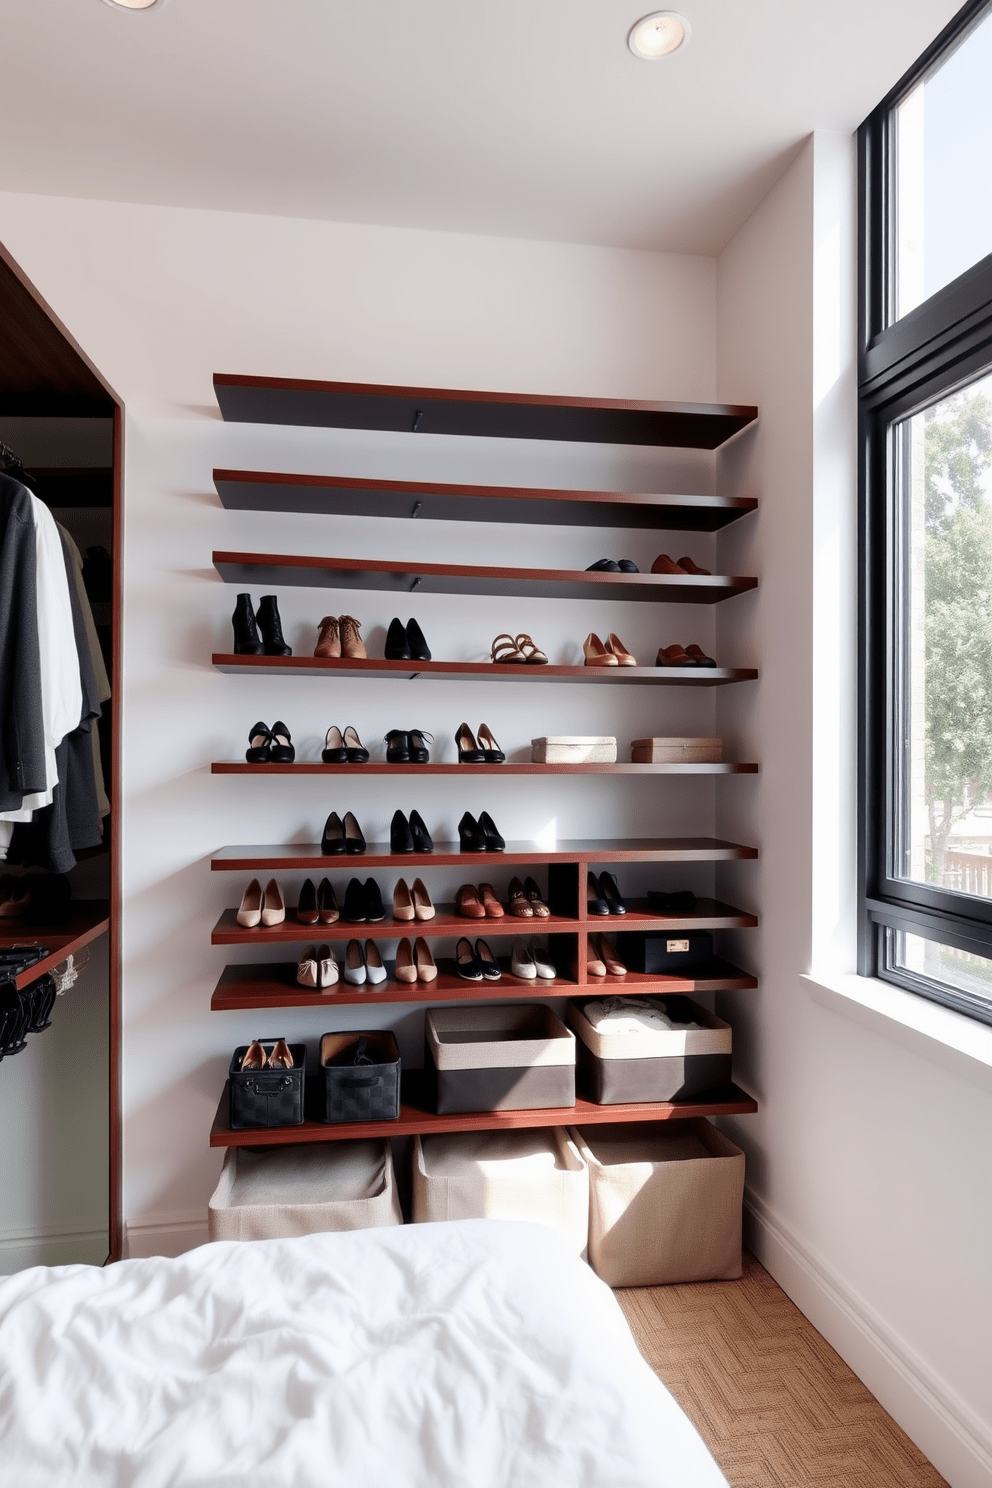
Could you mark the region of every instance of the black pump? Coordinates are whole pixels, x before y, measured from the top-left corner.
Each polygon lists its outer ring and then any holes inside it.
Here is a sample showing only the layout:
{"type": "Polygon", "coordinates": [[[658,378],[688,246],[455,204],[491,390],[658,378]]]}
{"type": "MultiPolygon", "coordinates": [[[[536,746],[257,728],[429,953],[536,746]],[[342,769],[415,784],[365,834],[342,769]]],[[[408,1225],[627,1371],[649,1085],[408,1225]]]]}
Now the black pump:
{"type": "Polygon", "coordinates": [[[432,659],[432,655],[423,632],[415,619],[411,619],[407,622],[406,631],[406,637],[408,648],[408,655],[415,660],[428,661],[432,659]]]}
{"type": "Polygon", "coordinates": [[[434,852],[434,843],[423,819],[417,810],[413,810],[410,814],[409,821],[409,826],[414,846],[414,851],[421,853],[434,852]]]}
{"type": "Polygon", "coordinates": [[[411,660],[411,650],[406,629],[397,616],[389,623],[384,649],[384,658],[399,660],[411,660]]]}
{"type": "Polygon", "coordinates": [[[276,595],[266,595],[261,597],[256,614],[256,620],[264,645],[265,655],[290,656],[293,652],[284,640],[276,595]]]}
{"type": "Polygon", "coordinates": [[[259,634],[249,592],[237,595],[235,610],[232,617],[234,632],[234,654],[243,655],[261,655],[264,649],[262,640],[259,634]]]}
{"type": "Polygon", "coordinates": [[[486,836],[482,827],[467,810],[459,821],[458,828],[460,847],[460,851],[479,853],[486,851],[486,836]]]}
{"type": "Polygon", "coordinates": [[[503,851],[506,845],[504,839],[498,831],[493,820],[487,811],[483,811],[478,820],[478,827],[485,837],[485,851],[503,851]]]}
{"type": "Polygon", "coordinates": [[[391,854],[400,854],[411,853],[415,850],[413,837],[409,823],[403,812],[397,809],[392,818],[390,832],[391,854]]]}

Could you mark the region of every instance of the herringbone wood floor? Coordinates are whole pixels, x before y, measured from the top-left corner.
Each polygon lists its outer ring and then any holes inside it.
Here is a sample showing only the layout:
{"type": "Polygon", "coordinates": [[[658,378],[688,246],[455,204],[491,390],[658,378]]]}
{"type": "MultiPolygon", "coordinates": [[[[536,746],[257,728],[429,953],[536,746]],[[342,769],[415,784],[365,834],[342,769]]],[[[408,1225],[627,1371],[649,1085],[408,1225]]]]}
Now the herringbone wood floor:
{"type": "Polygon", "coordinates": [[[616,1293],[642,1351],[699,1430],[733,1488],[948,1488],[943,1479],[754,1258],[745,1256],[745,1276],[739,1281],[623,1290],[616,1293]]]}

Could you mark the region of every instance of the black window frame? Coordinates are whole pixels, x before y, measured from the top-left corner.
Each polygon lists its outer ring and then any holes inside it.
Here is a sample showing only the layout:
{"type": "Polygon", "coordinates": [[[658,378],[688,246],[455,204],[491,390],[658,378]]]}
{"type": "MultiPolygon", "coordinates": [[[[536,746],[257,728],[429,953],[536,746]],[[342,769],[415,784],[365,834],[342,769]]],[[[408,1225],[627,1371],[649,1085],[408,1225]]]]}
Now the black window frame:
{"type": "Polygon", "coordinates": [[[988,1001],[893,966],[891,953],[895,935],[902,930],[992,960],[992,902],[968,898],[933,885],[896,880],[888,876],[888,845],[892,838],[892,778],[896,751],[892,736],[896,603],[889,607],[889,576],[894,570],[893,534],[899,517],[891,471],[893,424],[992,368],[992,253],[898,320],[894,319],[895,285],[894,117],[897,106],[921,80],[937,68],[992,11],[992,0],[970,0],[859,129],[859,527],[861,542],[859,585],[859,889],[858,968],[860,975],[877,976],[992,1025],[992,986],[988,1001]]]}

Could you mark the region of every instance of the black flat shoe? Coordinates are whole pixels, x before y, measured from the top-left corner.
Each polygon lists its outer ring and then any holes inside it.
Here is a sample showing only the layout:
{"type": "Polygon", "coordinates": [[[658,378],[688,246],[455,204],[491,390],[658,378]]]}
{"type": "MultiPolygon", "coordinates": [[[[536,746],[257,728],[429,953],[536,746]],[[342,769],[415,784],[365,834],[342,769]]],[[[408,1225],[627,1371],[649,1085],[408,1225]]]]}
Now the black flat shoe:
{"type": "Polygon", "coordinates": [[[256,614],[257,625],[264,644],[265,655],[288,656],[292,655],[292,650],[284,640],[276,595],[266,595],[261,597],[256,614]]]}
{"type": "Polygon", "coordinates": [[[386,659],[411,660],[411,651],[406,630],[399,618],[395,618],[389,623],[384,649],[384,655],[386,659]]]}
{"type": "Polygon", "coordinates": [[[331,812],[326,819],[321,842],[321,853],[327,855],[339,855],[345,853],[345,836],[344,827],[337,812],[331,812]]]}
{"type": "Polygon", "coordinates": [[[496,981],[501,979],[501,969],[497,961],[487,943],[478,938],[475,943],[475,954],[481,968],[484,981],[496,981]]]}
{"type": "Polygon", "coordinates": [[[363,745],[355,729],[351,726],[347,726],[344,731],[343,742],[346,748],[347,762],[353,764],[363,764],[368,762],[370,757],[369,752],[363,745]]]}
{"type": "Polygon", "coordinates": [[[407,819],[403,812],[397,809],[392,818],[390,832],[390,845],[392,854],[402,854],[411,853],[415,850],[413,836],[407,819]]]}
{"type": "Polygon", "coordinates": [[[629,559],[622,559],[618,561],[618,567],[621,572],[630,573],[640,573],[638,565],[629,559]]]}
{"type": "Polygon", "coordinates": [[[374,878],[368,878],[365,883],[363,890],[365,913],[365,918],[368,923],[377,923],[383,921],[385,917],[385,911],[378,884],[374,878]]]}
{"type": "Polygon", "coordinates": [[[234,654],[247,655],[261,655],[264,650],[263,641],[259,634],[250,594],[244,593],[237,596],[235,610],[232,616],[234,635],[234,654]]]}
{"type": "Polygon", "coordinates": [[[479,816],[478,825],[485,837],[485,850],[491,852],[504,850],[506,845],[504,839],[499,833],[489,813],[484,811],[479,816]]]}
{"type": "Polygon", "coordinates": [[[430,757],[425,738],[433,742],[433,735],[427,734],[420,730],[410,730],[407,735],[410,763],[424,764],[428,763],[430,757]]]}
{"type": "Polygon", "coordinates": [[[463,815],[458,825],[460,848],[461,852],[481,853],[486,851],[486,836],[481,826],[467,810],[463,815]]]}
{"type": "Polygon", "coordinates": [[[384,738],[387,747],[386,752],[386,763],[402,764],[411,762],[409,736],[406,731],[392,730],[384,738]]]}
{"type": "Polygon", "coordinates": [[[620,571],[620,566],[615,560],[608,558],[602,558],[587,567],[586,571],[591,572],[610,572],[615,573],[620,571]]]}
{"type": "Polygon", "coordinates": [[[275,763],[291,763],[295,761],[295,748],[291,741],[291,736],[288,728],[282,720],[277,720],[273,725],[271,733],[270,754],[271,761],[275,763]]]}
{"type": "Polygon", "coordinates": [[[483,981],[483,967],[476,952],[468,938],[463,937],[458,940],[455,950],[455,963],[458,976],[466,981],[479,982],[483,981]]]}
{"type": "Polygon", "coordinates": [[[419,811],[414,810],[410,813],[409,826],[413,841],[415,851],[419,853],[428,853],[434,851],[434,843],[419,811]]]}
{"type": "Polygon", "coordinates": [[[618,887],[616,876],[608,872],[604,872],[600,875],[599,882],[600,893],[608,908],[608,912],[612,915],[622,915],[627,912],[625,903],[618,887]]]}
{"type": "Polygon", "coordinates": [[[267,725],[263,722],[258,722],[251,729],[249,733],[249,747],[246,752],[245,758],[248,763],[261,764],[270,762],[270,747],[272,735],[267,725]]]}
{"type": "Polygon", "coordinates": [[[406,627],[406,637],[408,645],[408,654],[411,659],[426,661],[432,659],[432,655],[420,626],[415,619],[410,619],[406,627]]]}
{"type": "Polygon", "coordinates": [[[610,911],[608,903],[602,896],[599,880],[590,871],[587,875],[587,913],[591,915],[608,916],[610,911]]]}
{"type": "Polygon", "coordinates": [[[485,763],[486,757],[484,750],[479,746],[472,731],[466,723],[462,723],[455,735],[455,740],[458,752],[458,762],[465,764],[476,764],[485,763]]]}
{"type": "Polygon", "coordinates": [[[330,726],[327,731],[325,738],[325,745],[321,757],[324,764],[343,764],[348,762],[348,753],[340,729],[336,726],[330,726]]]}
{"type": "Polygon", "coordinates": [[[365,854],[367,844],[359,824],[353,813],[349,811],[345,816],[343,824],[345,841],[345,849],[347,853],[352,855],[365,854]]]}
{"type": "Polygon", "coordinates": [[[484,755],[485,762],[489,764],[500,764],[505,762],[506,755],[499,747],[488,726],[484,722],[479,729],[478,739],[484,755]]]}
{"type": "Polygon", "coordinates": [[[352,878],[349,882],[346,890],[342,914],[342,919],[349,923],[365,923],[367,914],[367,898],[366,889],[358,878],[352,878]]]}

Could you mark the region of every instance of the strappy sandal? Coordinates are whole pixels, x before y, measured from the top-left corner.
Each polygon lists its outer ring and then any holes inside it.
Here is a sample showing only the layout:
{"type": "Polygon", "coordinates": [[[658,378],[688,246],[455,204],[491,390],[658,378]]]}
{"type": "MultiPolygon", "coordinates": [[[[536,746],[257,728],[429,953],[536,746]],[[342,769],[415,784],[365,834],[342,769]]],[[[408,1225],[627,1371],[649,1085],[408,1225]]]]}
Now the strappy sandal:
{"type": "Polygon", "coordinates": [[[495,638],[492,644],[491,659],[494,664],[525,664],[528,658],[519,648],[516,640],[507,633],[503,633],[495,638]]]}
{"type": "Polygon", "coordinates": [[[536,644],[528,634],[522,633],[515,637],[515,644],[528,664],[548,664],[548,657],[536,644]]]}

